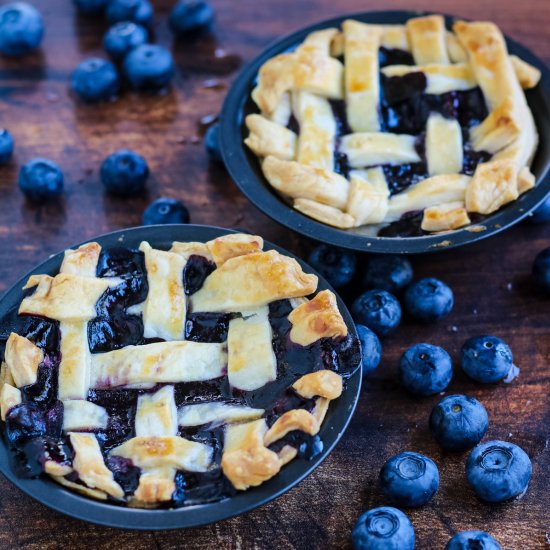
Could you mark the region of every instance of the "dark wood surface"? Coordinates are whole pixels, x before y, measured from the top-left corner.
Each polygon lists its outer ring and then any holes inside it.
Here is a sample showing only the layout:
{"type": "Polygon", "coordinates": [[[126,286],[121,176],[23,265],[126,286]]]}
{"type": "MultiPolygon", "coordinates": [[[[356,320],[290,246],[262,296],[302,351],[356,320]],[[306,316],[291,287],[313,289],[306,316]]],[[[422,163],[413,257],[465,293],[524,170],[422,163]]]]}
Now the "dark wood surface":
{"type": "MultiPolygon", "coordinates": [[[[0,478],[0,548],[72,548],[278,548],[349,548],[351,529],[360,512],[385,503],[377,486],[377,475],[384,460],[397,452],[414,449],[435,459],[441,472],[441,490],[427,507],[408,512],[416,530],[418,549],[441,549],[456,531],[478,528],[490,531],[506,549],[532,549],[550,547],[550,370],[549,301],[535,292],[529,273],[535,253],[549,244],[550,226],[519,225],[501,235],[465,248],[413,259],[417,276],[438,276],[454,288],[457,303],[451,315],[436,326],[420,326],[405,322],[397,334],[384,340],[384,359],[377,372],[365,382],[357,412],[341,443],[320,468],[296,488],[273,503],[244,516],[191,531],[133,533],[99,527],[64,517],[37,503],[0,478]],[[524,500],[493,507],[477,501],[465,480],[465,455],[443,454],[428,434],[427,418],[438,398],[412,399],[396,383],[396,363],[405,347],[423,341],[445,346],[455,361],[455,377],[448,390],[454,393],[465,392],[483,401],[492,420],[487,438],[509,440],[525,448],[534,463],[533,482],[524,500]],[[499,335],[511,345],[522,375],[510,385],[482,386],[468,381],[456,363],[460,347],[467,337],[484,333],[499,335]]],[[[439,0],[370,0],[213,0],[218,14],[214,37],[173,46],[179,70],[172,90],[162,97],[125,93],[117,102],[97,107],[79,104],[68,92],[69,73],[86,55],[101,54],[101,37],[106,24],[76,16],[69,0],[34,0],[45,16],[47,33],[41,52],[17,62],[0,58],[0,124],[13,131],[17,144],[14,161],[0,169],[0,291],[4,291],[28,270],[51,254],[97,234],[139,224],[144,205],[161,194],[182,199],[191,209],[192,222],[246,228],[298,253],[306,253],[310,243],[271,221],[249,204],[223,170],[208,163],[200,138],[200,117],[217,113],[236,67],[237,55],[248,61],[277,37],[323,18],[366,9],[434,9],[476,19],[492,19],[507,33],[550,63],[550,5],[548,0],[439,0]],[[152,170],[147,195],[126,201],[103,194],[98,176],[99,164],[106,155],[123,146],[144,154],[152,170]],[[55,159],[64,169],[67,190],[64,199],[38,208],[25,202],[16,185],[18,166],[35,155],[55,159]]],[[[159,44],[173,47],[166,19],[173,1],[156,1],[155,33],[159,44]]]]}

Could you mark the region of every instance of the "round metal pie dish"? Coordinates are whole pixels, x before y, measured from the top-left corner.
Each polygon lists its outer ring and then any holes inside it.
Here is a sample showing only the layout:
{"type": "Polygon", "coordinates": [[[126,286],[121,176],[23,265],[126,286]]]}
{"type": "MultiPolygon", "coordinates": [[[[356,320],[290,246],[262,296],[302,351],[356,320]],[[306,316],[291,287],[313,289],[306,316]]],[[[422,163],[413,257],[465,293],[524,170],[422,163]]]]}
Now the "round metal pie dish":
{"type": "MultiPolygon", "coordinates": [[[[290,489],[314,470],[336,445],[349,423],[358,399],[361,382],[361,371],[359,367],[347,380],[344,392],[330,407],[319,433],[324,443],[324,448],[321,454],[309,461],[297,458],[281,469],[280,473],[260,486],[239,493],[235,496],[218,502],[172,509],[161,509],[151,510],[125,507],[93,500],[66,489],[44,475],[37,479],[26,479],[18,477],[11,467],[11,452],[8,448],[3,437],[0,446],[0,470],[13,484],[36,500],[57,511],[79,519],[117,528],[149,530],[164,530],[198,526],[229,518],[249,511],[274,499],[290,489]]],[[[139,227],[115,232],[89,240],[98,242],[102,247],[125,246],[136,249],[142,241],[147,240],[154,248],[169,249],[173,241],[197,241],[204,242],[235,231],[208,226],[184,225],[139,227]]],[[[16,324],[18,307],[23,297],[22,287],[31,274],[58,274],[64,254],[59,253],[45,261],[15,284],[0,300],[0,316],[1,336],[5,340],[16,324]]],[[[297,260],[307,273],[316,273],[313,269],[292,254],[266,241],[264,249],[273,249],[297,260]]],[[[339,309],[351,333],[356,336],[354,323],[344,303],[338,298],[339,309]]],[[[331,288],[325,280],[319,276],[318,291],[331,288]]]]}
{"type": "MultiPolygon", "coordinates": [[[[242,141],[249,133],[243,121],[247,115],[258,111],[250,95],[260,68],[268,59],[296,47],[313,31],[329,27],[339,27],[344,20],[353,19],[364,22],[382,24],[402,24],[412,17],[428,14],[410,11],[381,11],[349,14],[321,22],[302,29],[278,41],[269,47],[246,67],[235,81],[227,96],[222,110],[220,134],[222,153],[227,169],[239,188],[256,207],[281,224],[312,239],[359,251],[381,253],[422,253],[448,249],[477,241],[499,232],[517,223],[539,205],[550,191],[550,178],[546,177],[550,167],[550,71],[538,57],[515,41],[506,37],[509,52],[518,56],[541,70],[542,74],[541,82],[534,88],[525,92],[528,103],[535,119],[540,141],[531,169],[537,180],[536,187],[494,213],[487,216],[481,222],[453,231],[417,237],[383,237],[362,235],[361,227],[344,230],[331,227],[306,216],[294,209],[271,187],[262,173],[258,158],[242,141]]],[[[446,16],[446,24],[449,29],[456,17],[446,16]]]]}

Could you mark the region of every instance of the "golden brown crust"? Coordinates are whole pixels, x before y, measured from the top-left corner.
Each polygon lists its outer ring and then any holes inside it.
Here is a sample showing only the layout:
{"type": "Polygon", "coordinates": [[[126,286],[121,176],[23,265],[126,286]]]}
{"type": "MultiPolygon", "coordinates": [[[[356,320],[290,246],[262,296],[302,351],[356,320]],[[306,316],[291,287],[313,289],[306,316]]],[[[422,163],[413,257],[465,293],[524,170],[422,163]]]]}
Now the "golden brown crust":
{"type": "Polygon", "coordinates": [[[98,489],[117,499],[122,499],[124,496],[124,491],[114,480],[113,474],[105,465],[98,442],[95,435],[90,433],[78,433],[72,432],[68,434],[74,451],[73,468],[78,473],[79,477],[89,488],[98,489]]]}
{"type": "Polygon", "coordinates": [[[510,160],[494,160],[489,162],[478,165],[472,179],[468,185],[466,192],[465,201],[468,212],[474,212],[482,214],[489,214],[497,210],[502,206],[518,198],[518,171],[514,162],[510,160]]]}
{"type": "Polygon", "coordinates": [[[414,59],[417,65],[426,65],[431,63],[448,64],[449,60],[447,51],[446,32],[444,18],[439,15],[432,15],[430,16],[420,17],[409,19],[406,24],[409,39],[414,59]]]}
{"type": "Polygon", "coordinates": [[[250,114],[245,119],[245,123],[250,132],[244,142],[258,157],[274,156],[282,160],[294,160],[296,155],[297,136],[293,131],[262,116],[257,114],[250,114]]]}
{"type": "Polygon", "coordinates": [[[309,373],[303,376],[293,384],[293,388],[298,394],[307,399],[315,397],[322,397],[331,400],[337,399],[342,394],[343,388],[343,384],[342,377],[338,374],[329,370],[321,370],[315,372],[309,373]]]}
{"type": "Polygon", "coordinates": [[[218,267],[230,259],[235,257],[262,251],[264,243],[262,237],[255,235],[251,235],[240,233],[221,236],[206,243],[206,244],[213,260],[218,267]]]}
{"type": "Polygon", "coordinates": [[[66,464],[60,464],[52,460],[47,460],[44,464],[44,472],[52,476],[56,476],[60,477],[65,476],[73,472],[73,468],[66,464]]]}
{"type": "Polygon", "coordinates": [[[365,170],[354,170],[350,172],[350,190],[346,210],[355,220],[355,226],[359,226],[370,223],[373,224],[382,222],[387,214],[388,206],[389,190],[382,167],[378,167],[365,170]]]}
{"type": "Polygon", "coordinates": [[[330,44],[332,40],[338,33],[337,29],[326,29],[311,34],[301,46],[297,48],[295,52],[279,55],[267,61],[260,69],[258,79],[258,85],[253,92],[252,97],[263,113],[271,114],[275,110],[284,93],[293,90],[303,90],[335,99],[341,99],[343,95],[343,65],[337,60],[330,56],[330,44]]]}
{"type": "Polygon", "coordinates": [[[212,258],[206,243],[198,242],[180,242],[174,241],[170,250],[170,252],[177,254],[184,258],[186,263],[190,256],[195,255],[202,256],[209,260],[212,260],[212,258]]]}
{"type": "Polygon", "coordinates": [[[351,214],[343,212],[339,209],[313,200],[302,198],[294,199],[293,205],[296,210],[318,221],[320,221],[326,224],[343,229],[354,227],[356,224],[355,218],[351,214]]]}
{"type": "Polygon", "coordinates": [[[20,314],[35,315],[62,321],[88,321],[97,315],[95,307],[98,300],[109,287],[118,285],[121,280],[115,279],[83,277],[67,273],[61,273],[52,278],[46,275],[32,275],[25,286],[25,289],[36,287],[34,293],[22,300],[19,310],[20,314]]]}
{"type": "Polygon", "coordinates": [[[273,250],[265,252],[259,252],[233,258],[227,261],[207,278],[202,288],[192,296],[191,300],[194,312],[203,311],[215,312],[220,311],[233,312],[257,308],[279,299],[309,295],[316,290],[318,281],[315,275],[306,274],[294,259],[283,255],[273,250]]]}
{"type": "Polygon", "coordinates": [[[536,186],[536,179],[534,175],[528,167],[524,167],[519,171],[518,178],[518,192],[520,195],[536,186]]]}
{"type": "Polygon", "coordinates": [[[87,277],[96,277],[96,272],[99,256],[101,252],[101,247],[96,241],[82,245],[76,250],[71,249],[65,251],[63,261],[60,269],[60,273],[67,273],[87,277]]]}
{"type": "Polygon", "coordinates": [[[135,465],[147,471],[155,470],[161,468],[169,468],[180,469],[195,472],[203,472],[207,470],[212,460],[212,449],[204,444],[192,441],[176,436],[140,436],[128,440],[110,451],[112,455],[125,457],[132,460],[135,465]]]}
{"type": "Polygon", "coordinates": [[[541,78],[541,71],[537,68],[531,65],[515,55],[511,55],[510,59],[516,75],[523,89],[530,89],[536,86],[539,82],[541,78]]]}
{"type": "Polygon", "coordinates": [[[246,424],[232,425],[226,428],[225,443],[221,464],[224,473],[237,490],[245,490],[251,486],[257,486],[277,474],[283,464],[277,454],[267,448],[264,444],[264,436],[268,430],[264,418],[246,424]]]}
{"type": "Polygon", "coordinates": [[[431,113],[427,122],[425,144],[427,165],[429,174],[433,176],[445,174],[458,173],[462,171],[463,163],[463,145],[462,130],[458,121],[454,119],[448,119],[437,113],[431,113]]]}
{"type": "Polygon", "coordinates": [[[330,290],[325,290],[320,292],[311,300],[297,307],[289,314],[288,318],[292,325],[290,333],[290,337],[293,342],[303,346],[307,346],[322,338],[332,338],[343,337],[348,334],[347,326],[342,317],[339,311],[335,295],[330,290]]]}
{"type": "Polygon", "coordinates": [[[296,430],[302,431],[310,435],[315,435],[319,430],[319,425],[315,417],[310,413],[304,409],[293,409],[281,415],[264,436],[264,444],[266,447],[272,444],[282,438],[290,432],[296,430]]]}
{"type": "Polygon", "coordinates": [[[451,230],[459,228],[469,224],[470,220],[467,211],[463,202],[458,201],[456,202],[444,203],[439,205],[427,208],[424,211],[421,227],[424,231],[434,232],[451,230]]]}
{"type": "Polygon", "coordinates": [[[345,78],[347,117],[351,128],[354,132],[367,132],[378,131],[380,127],[378,111],[379,95],[379,71],[378,52],[383,32],[380,26],[367,24],[352,20],[345,20],[342,25],[345,38],[345,78]]]}
{"type": "Polygon", "coordinates": [[[185,260],[180,254],[154,249],[146,242],[141,242],[139,249],[145,254],[145,263],[147,275],[148,291],[143,307],[144,338],[161,338],[165,340],[176,340],[183,339],[184,333],[186,313],[186,299],[183,286],[182,274],[185,264],[185,260]]]}
{"type": "Polygon", "coordinates": [[[133,496],[134,504],[139,504],[140,507],[153,507],[163,502],[171,501],[175,489],[174,470],[169,469],[168,471],[150,472],[144,472],[140,477],[138,487],[133,496]]]}
{"type": "Polygon", "coordinates": [[[5,381],[2,386],[0,390],[0,413],[1,419],[5,421],[7,413],[14,407],[18,405],[22,402],[22,396],[21,391],[5,381]]]}
{"type": "Polygon", "coordinates": [[[472,146],[475,150],[479,151],[483,150],[494,154],[510,144],[520,136],[522,123],[521,116],[521,111],[517,109],[511,98],[506,98],[503,102],[494,109],[480,125],[473,127],[470,131],[470,135],[472,146]]]}
{"type": "Polygon", "coordinates": [[[6,343],[5,354],[5,362],[17,387],[21,387],[36,383],[38,368],[44,359],[44,352],[28,339],[12,332],[9,337],[6,343]]]}
{"type": "Polygon", "coordinates": [[[104,492],[96,489],[92,489],[83,485],[76,483],[72,482],[61,476],[51,475],[52,479],[58,483],[70,489],[80,493],[87,497],[94,498],[98,500],[107,500],[107,494],[104,492]]]}
{"type": "Polygon", "coordinates": [[[271,157],[267,157],[262,164],[262,170],[269,183],[280,192],[293,198],[300,198],[309,199],[341,209],[346,206],[349,189],[349,182],[342,176],[332,171],[305,165],[292,161],[284,161],[271,157]]]}

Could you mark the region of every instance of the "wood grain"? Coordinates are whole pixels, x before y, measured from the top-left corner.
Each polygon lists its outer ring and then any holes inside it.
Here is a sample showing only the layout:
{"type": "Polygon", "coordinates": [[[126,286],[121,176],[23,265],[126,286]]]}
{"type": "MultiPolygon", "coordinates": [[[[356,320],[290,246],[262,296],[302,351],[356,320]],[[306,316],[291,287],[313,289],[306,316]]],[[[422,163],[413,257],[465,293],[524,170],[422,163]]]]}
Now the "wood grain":
{"type": "MultiPolygon", "coordinates": [[[[441,549],[457,530],[478,528],[490,531],[507,550],[550,548],[550,401],[550,338],[548,334],[550,302],[534,291],[529,268],[536,252],[547,245],[550,227],[523,224],[489,240],[461,249],[413,259],[417,276],[439,276],[455,290],[456,306],[451,315],[437,326],[419,326],[405,321],[399,333],[384,340],[384,362],[365,383],[357,412],[341,443],[321,467],[294,490],[267,506],[239,518],[190,531],[132,533],[94,526],[60,515],[33,501],[1,478],[0,482],[0,547],[36,549],[81,548],[179,548],[302,549],[350,547],[350,530],[361,511],[384,503],[376,482],[383,460],[402,450],[420,451],[435,459],[441,470],[441,489],[432,503],[422,509],[408,512],[417,532],[417,549],[441,549]],[[487,437],[507,439],[523,446],[534,462],[534,476],[529,492],[523,500],[498,507],[477,502],[464,477],[465,455],[443,454],[428,434],[427,418],[438,397],[419,400],[409,397],[396,383],[396,363],[404,348],[423,341],[445,346],[457,363],[459,348],[467,337],[483,333],[496,334],[510,343],[521,371],[519,379],[508,385],[482,386],[469,382],[457,367],[449,391],[472,394],[486,405],[492,423],[487,437]]],[[[311,244],[263,216],[242,196],[221,168],[209,164],[197,134],[200,117],[218,112],[225,90],[205,88],[205,79],[217,78],[226,87],[234,76],[234,59],[219,59],[214,52],[219,47],[248,61],[277,37],[323,18],[366,9],[434,9],[470,18],[494,20],[503,30],[550,63],[550,6],[547,0],[498,1],[408,0],[309,0],[213,0],[218,16],[214,36],[194,43],[173,44],[179,74],[171,91],[162,97],[125,93],[117,102],[97,107],[80,104],[68,92],[69,73],[86,55],[101,54],[101,36],[106,24],[75,15],[69,0],[34,0],[46,16],[47,36],[40,52],[22,61],[0,60],[0,124],[13,131],[17,145],[14,161],[0,170],[0,292],[12,285],[21,275],[50,254],[98,234],[139,224],[144,207],[151,199],[164,195],[182,199],[190,207],[193,222],[246,228],[298,253],[306,253],[311,244]],[[123,147],[133,148],[147,157],[152,173],[146,195],[128,201],[103,195],[97,171],[106,154],[123,147]],[[67,193],[62,201],[38,207],[25,202],[16,185],[18,166],[36,155],[57,160],[66,174],[67,193]]],[[[157,1],[154,30],[158,43],[173,47],[166,20],[172,1],[157,1]]]]}

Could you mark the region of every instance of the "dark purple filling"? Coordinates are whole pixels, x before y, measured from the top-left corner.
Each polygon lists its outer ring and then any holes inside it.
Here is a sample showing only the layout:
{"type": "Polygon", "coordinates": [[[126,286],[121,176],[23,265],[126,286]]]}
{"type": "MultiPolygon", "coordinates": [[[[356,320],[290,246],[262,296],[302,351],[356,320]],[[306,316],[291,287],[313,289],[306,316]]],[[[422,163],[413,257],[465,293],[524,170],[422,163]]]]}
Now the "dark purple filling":
{"type": "Polygon", "coordinates": [[[198,255],[191,255],[186,264],[183,273],[183,283],[186,295],[191,295],[198,291],[203,285],[206,278],[216,269],[216,265],[205,257],[198,255]]]}
{"type": "Polygon", "coordinates": [[[401,219],[388,225],[389,226],[384,227],[379,231],[378,235],[382,237],[415,237],[422,236],[426,234],[421,228],[423,213],[422,211],[415,211],[403,215],[401,219]]]}
{"type": "Polygon", "coordinates": [[[300,130],[299,122],[298,121],[294,115],[295,114],[291,114],[287,126],[287,128],[297,134],[299,134],[300,130]]]}
{"type": "Polygon", "coordinates": [[[413,57],[410,52],[395,48],[391,48],[380,47],[379,52],[379,66],[382,68],[386,66],[393,65],[415,65],[413,57]]]}
{"type": "Polygon", "coordinates": [[[108,456],[105,460],[106,466],[112,471],[115,482],[119,484],[126,495],[130,495],[134,493],[139,484],[139,478],[141,474],[141,469],[133,465],[132,460],[117,456],[108,456]]]}
{"type": "Polygon", "coordinates": [[[223,313],[190,313],[187,318],[186,323],[185,336],[187,340],[199,342],[219,343],[227,341],[227,336],[229,325],[229,321],[236,315],[223,313]]]}
{"type": "Polygon", "coordinates": [[[269,449],[277,453],[278,453],[287,445],[291,446],[297,449],[300,457],[307,460],[311,460],[317,456],[323,451],[324,445],[322,439],[317,435],[312,436],[299,430],[295,430],[290,432],[285,436],[270,446],[269,449]]]}

